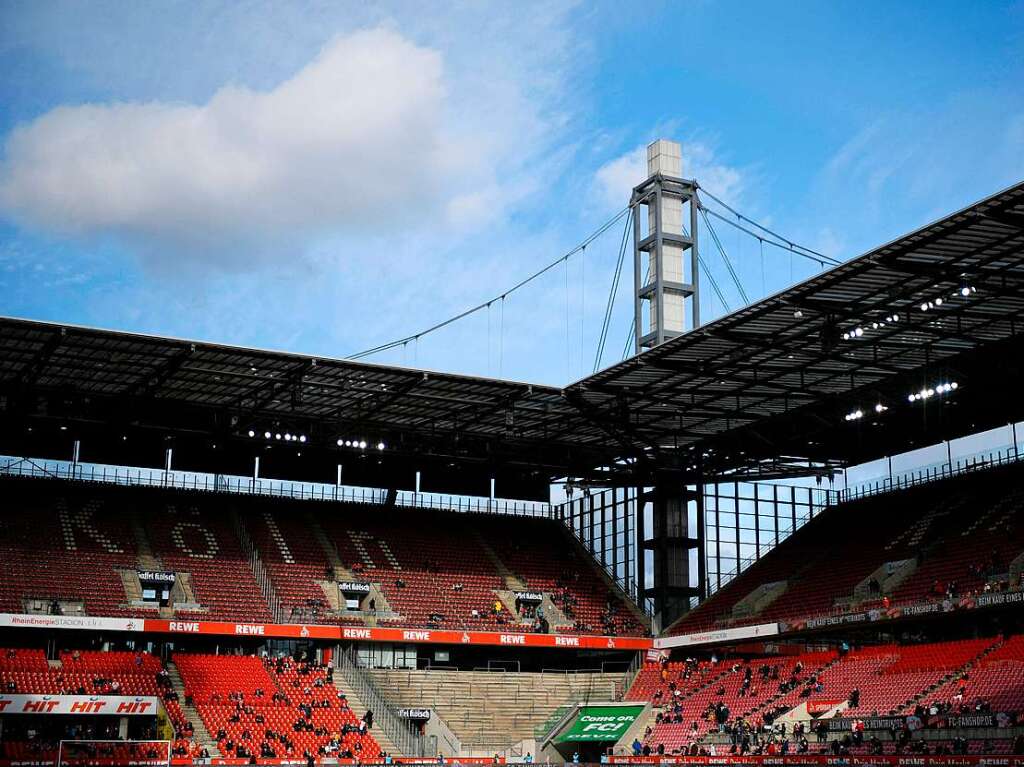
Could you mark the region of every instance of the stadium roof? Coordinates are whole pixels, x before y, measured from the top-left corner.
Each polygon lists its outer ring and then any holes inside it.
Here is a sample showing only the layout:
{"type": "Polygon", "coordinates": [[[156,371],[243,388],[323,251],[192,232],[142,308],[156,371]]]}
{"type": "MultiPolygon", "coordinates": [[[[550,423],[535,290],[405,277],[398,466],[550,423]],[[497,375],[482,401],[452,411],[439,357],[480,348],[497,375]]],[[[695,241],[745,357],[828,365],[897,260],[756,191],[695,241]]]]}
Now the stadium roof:
{"type": "Polygon", "coordinates": [[[638,442],[704,454],[713,472],[744,465],[756,475],[756,461],[787,456],[824,462],[865,460],[987,426],[1005,424],[1023,411],[1017,391],[1007,399],[999,397],[1008,384],[1022,383],[1015,340],[1024,327],[1024,184],[1017,185],[769,298],[762,300],[568,387],[566,395],[596,418],[622,413],[620,428],[638,442]],[[958,379],[956,398],[937,396],[911,404],[908,394],[958,379]],[[970,412],[958,418],[940,416],[934,403],[955,401],[970,412]],[[876,404],[889,410],[876,413],[876,404]],[[863,417],[845,418],[859,411],[863,417]]]}
{"type": "Polygon", "coordinates": [[[285,430],[308,436],[310,448],[333,450],[338,436],[386,441],[387,453],[526,467],[551,477],[566,473],[584,476],[627,457],[629,464],[688,471],[701,455],[705,470],[718,476],[737,471],[750,476],[780,476],[879,456],[1011,420],[1023,411],[1012,388],[1024,380],[1017,361],[1024,308],[1024,184],[1020,184],[784,291],[562,389],[552,387],[23,320],[0,318],[0,393],[6,418],[127,427],[221,438],[226,443],[245,443],[248,431],[285,430]],[[960,384],[955,395],[908,403],[907,393],[948,381],[960,384]],[[864,418],[845,419],[860,409],[864,418]],[[977,289],[961,298],[960,288],[977,289]]]}

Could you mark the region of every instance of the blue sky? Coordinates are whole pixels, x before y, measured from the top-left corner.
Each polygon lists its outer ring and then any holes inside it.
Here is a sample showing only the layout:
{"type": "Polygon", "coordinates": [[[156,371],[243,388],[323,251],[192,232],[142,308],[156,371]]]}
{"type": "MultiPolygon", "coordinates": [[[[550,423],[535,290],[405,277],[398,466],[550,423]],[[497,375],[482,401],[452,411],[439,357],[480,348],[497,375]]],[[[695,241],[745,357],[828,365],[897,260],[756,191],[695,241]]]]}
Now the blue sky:
{"type": "MultiPolygon", "coordinates": [[[[682,141],[685,174],[797,241],[844,260],[1024,178],[1024,3],[799,3],[653,2],[627,10],[621,3],[502,3],[22,2],[6,0],[0,14],[0,314],[340,356],[408,335],[492,296],[567,250],[621,208],[642,171],[639,148],[658,136],[682,141]]],[[[562,384],[590,371],[618,244],[617,230],[522,292],[434,336],[372,360],[562,384]]],[[[763,263],[756,243],[722,228],[723,241],[752,298],[814,274],[816,266],[772,251],[763,263]]],[[[627,333],[631,276],[624,275],[604,363],[619,359],[627,333]]],[[[732,309],[742,303],[718,260],[710,263],[732,309]]],[[[707,289],[705,317],[725,310],[707,289]]]]}

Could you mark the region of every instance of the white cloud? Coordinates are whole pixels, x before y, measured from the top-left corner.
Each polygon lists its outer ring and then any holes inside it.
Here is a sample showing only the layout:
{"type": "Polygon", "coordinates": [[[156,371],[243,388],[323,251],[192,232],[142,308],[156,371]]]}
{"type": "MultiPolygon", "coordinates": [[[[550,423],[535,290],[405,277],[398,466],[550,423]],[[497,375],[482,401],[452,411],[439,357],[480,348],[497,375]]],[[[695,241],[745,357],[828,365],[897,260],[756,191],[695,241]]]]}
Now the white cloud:
{"type": "Polygon", "coordinates": [[[632,189],[647,177],[646,166],[646,150],[644,146],[639,146],[602,165],[595,173],[595,191],[603,203],[611,208],[623,207],[629,200],[632,189]]]}
{"type": "MultiPolygon", "coordinates": [[[[684,178],[693,178],[718,197],[731,204],[737,202],[744,191],[746,179],[741,170],[722,161],[711,146],[703,141],[682,141],[682,170],[684,178]]],[[[646,145],[641,145],[604,164],[594,174],[594,190],[599,200],[609,207],[622,207],[628,202],[632,188],[647,178],[646,145]]]]}
{"type": "MultiPolygon", "coordinates": [[[[217,267],[240,268],[254,257],[276,255],[285,238],[296,245],[328,233],[365,234],[381,226],[414,228],[417,222],[465,227],[487,221],[516,188],[496,182],[510,139],[507,130],[482,131],[481,118],[467,118],[468,105],[452,99],[442,54],[380,26],[333,39],[306,67],[267,91],[227,84],[202,105],[162,102],[93,104],[59,107],[10,133],[0,171],[0,206],[16,223],[75,237],[112,235],[126,240],[150,263],[181,263],[182,258],[217,267]]],[[[525,106],[513,104],[507,122],[518,134],[543,132],[540,119],[525,106]]],[[[518,83],[495,85],[511,100],[517,94],[518,83]]]]}

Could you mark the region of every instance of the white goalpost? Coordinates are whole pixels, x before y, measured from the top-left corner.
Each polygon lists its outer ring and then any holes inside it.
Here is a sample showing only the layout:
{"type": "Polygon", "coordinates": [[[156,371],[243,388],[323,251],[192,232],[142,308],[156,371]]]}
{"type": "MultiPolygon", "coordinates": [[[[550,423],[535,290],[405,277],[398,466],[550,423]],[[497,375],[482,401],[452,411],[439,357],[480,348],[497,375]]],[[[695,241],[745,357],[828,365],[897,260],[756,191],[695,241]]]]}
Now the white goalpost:
{"type": "Polygon", "coordinates": [[[88,765],[142,765],[165,766],[170,764],[172,744],[169,740],[85,740],[67,739],[59,742],[55,767],[84,767],[88,765]]]}

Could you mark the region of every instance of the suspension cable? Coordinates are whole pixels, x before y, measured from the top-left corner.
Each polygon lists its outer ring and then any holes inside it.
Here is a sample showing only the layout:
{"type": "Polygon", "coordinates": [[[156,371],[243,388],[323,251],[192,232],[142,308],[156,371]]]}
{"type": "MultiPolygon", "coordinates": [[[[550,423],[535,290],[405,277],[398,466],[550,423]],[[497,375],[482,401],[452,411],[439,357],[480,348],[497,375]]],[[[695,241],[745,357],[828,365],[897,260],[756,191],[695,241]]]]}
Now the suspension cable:
{"type": "MultiPolygon", "coordinates": [[[[827,262],[838,266],[839,262],[819,252],[796,243],[742,214],[706,189],[705,187],[698,185],[702,193],[720,205],[734,215],[738,220],[745,221],[749,224],[758,229],[788,245],[790,249],[803,251],[827,262]]],[[[758,237],[759,236],[751,232],[752,236],[758,237]]]]}
{"type": "Polygon", "coordinates": [[[603,322],[599,337],[593,371],[598,371],[606,343],[616,296],[620,282],[626,249],[628,234],[632,221],[634,211],[630,211],[625,223],[619,249],[617,261],[610,289],[603,322]]]}
{"type": "Polygon", "coordinates": [[[708,217],[706,212],[703,208],[699,208],[701,214],[709,231],[718,251],[720,254],[733,281],[736,286],[745,305],[750,303],[749,298],[717,234],[708,217]]]}
{"type": "Polygon", "coordinates": [[[812,255],[803,251],[797,246],[788,246],[787,241],[779,242],[765,237],[716,212],[702,205],[701,209],[706,211],[710,215],[739,230],[763,242],[816,263],[821,267],[827,265],[838,266],[841,262],[835,259],[822,255],[812,255]]]}
{"type": "Polygon", "coordinates": [[[346,360],[356,360],[395,348],[406,342],[416,341],[425,336],[484,309],[491,303],[512,294],[569,259],[576,254],[585,250],[587,246],[619,222],[631,209],[627,206],[601,225],[585,239],[563,255],[501,293],[491,298],[416,333],[346,356],[346,360]]]}

